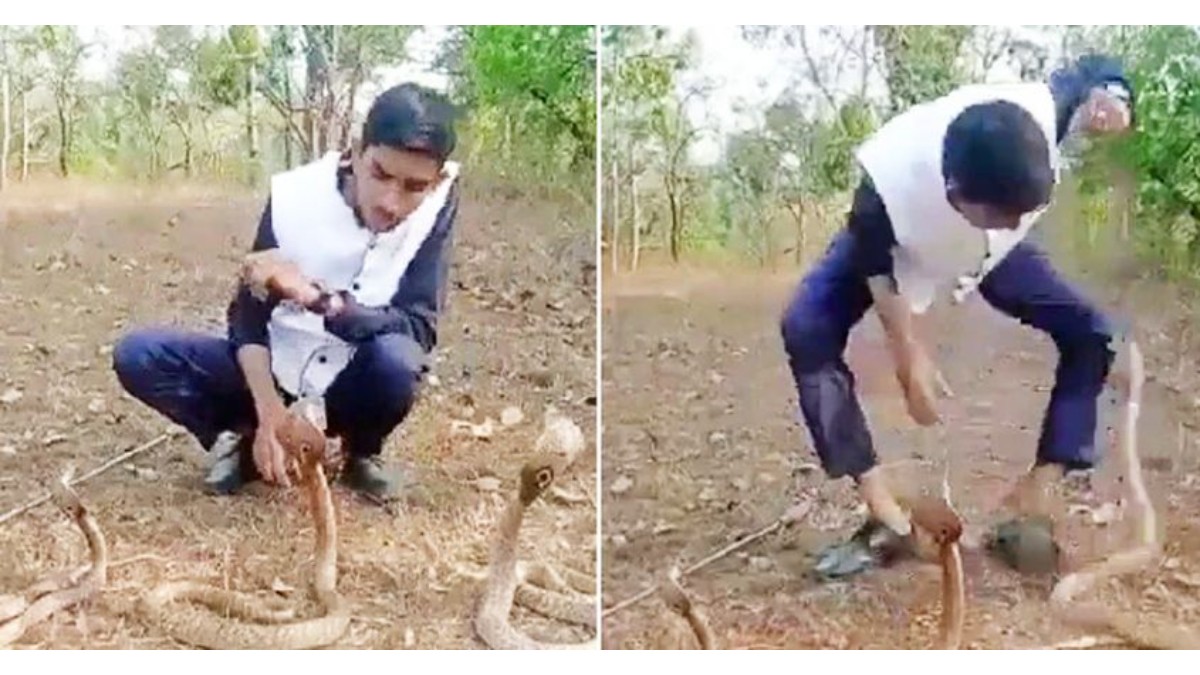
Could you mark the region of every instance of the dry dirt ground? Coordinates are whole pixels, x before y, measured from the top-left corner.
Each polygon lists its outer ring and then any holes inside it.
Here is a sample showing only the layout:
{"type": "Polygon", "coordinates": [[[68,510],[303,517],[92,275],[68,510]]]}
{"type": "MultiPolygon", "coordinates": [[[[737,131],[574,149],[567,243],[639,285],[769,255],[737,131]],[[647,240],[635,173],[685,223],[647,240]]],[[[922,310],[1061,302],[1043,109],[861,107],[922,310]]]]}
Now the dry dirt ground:
{"type": "MultiPolygon", "coordinates": [[[[726,648],[925,648],[934,644],[940,607],[940,579],[936,567],[910,562],[839,582],[820,582],[810,575],[814,552],[850,533],[863,520],[848,480],[830,482],[818,468],[806,432],[797,419],[797,400],[779,334],[779,316],[799,276],[649,271],[609,278],[605,262],[603,329],[603,603],[606,609],[658,581],[671,565],[685,566],[776,519],[794,502],[807,502],[812,509],[803,521],[683,579],[710,620],[719,644],[726,648]]],[[[921,434],[903,412],[876,318],[869,316],[852,337],[850,357],[882,460],[926,489],[941,481],[944,450],[949,450],[952,491],[961,512],[974,529],[982,529],[1008,486],[1032,462],[1041,416],[1052,381],[1055,353],[1049,340],[996,312],[977,297],[958,311],[930,316],[921,326],[957,396],[943,405],[944,430],[921,434]]],[[[1196,357],[1167,289],[1149,283],[1104,301],[1137,308],[1151,379],[1143,406],[1140,442],[1143,464],[1166,544],[1164,561],[1147,576],[1105,586],[1094,595],[1108,605],[1150,621],[1174,621],[1200,631],[1200,400],[1196,357]]],[[[968,595],[964,645],[968,648],[1033,648],[1084,635],[1048,617],[1048,580],[1022,576],[977,556],[968,562],[968,595]]],[[[1067,546],[1073,565],[1095,559],[1128,542],[1127,522],[1112,518],[1112,505],[1120,496],[1117,461],[1106,461],[1093,478],[1093,493],[1077,490],[1067,546]]],[[[605,648],[695,648],[685,624],[654,596],[604,619],[605,648]]]]}
{"type": "MultiPolygon", "coordinates": [[[[481,585],[455,573],[456,568],[484,569],[494,523],[516,486],[516,476],[540,430],[543,410],[553,403],[583,428],[589,446],[562,486],[596,499],[595,285],[591,207],[468,183],[458,226],[456,259],[435,374],[422,402],[390,442],[385,454],[413,469],[422,489],[392,513],[336,488],[340,530],[339,589],[357,617],[339,648],[480,648],[469,623],[481,585]],[[497,421],[506,407],[519,406],[525,420],[484,440],[452,433],[452,420],[497,421]]],[[[160,323],[220,333],[239,258],[251,243],[262,196],[213,190],[44,185],[7,193],[0,205],[0,303],[6,309],[0,346],[0,512],[43,495],[42,485],[71,463],[82,472],[163,432],[167,422],[122,392],[111,369],[111,345],[128,328],[160,323]]],[[[54,648],[173,648],[179,645],[139,619],[134,607],[138,592],[164,580],[191,579],[249,592],[281,595],[306,605],[312,558],[312,525],[298,492],[255,488],[233,498],[208,497],[200,490],[206,459],[193,439],[183,436],[83,484],[78,491],[97,514],[116,560],[147,554],[160,557],[115,568],[103,595],[30,631],[16,646],[54,648]]],[[[82,537],[57,510],[47,504],[0,526],[0,594],[15,592],[44,575],[87,560],[82,537]]],[[[596,508],[542,503],[533,506],[519,547],[522,555],[595,573],[596,508]]],[[[536,637],[583,640],[587,632],[543,619],[517,608],[513,620],[536,637]]]]}

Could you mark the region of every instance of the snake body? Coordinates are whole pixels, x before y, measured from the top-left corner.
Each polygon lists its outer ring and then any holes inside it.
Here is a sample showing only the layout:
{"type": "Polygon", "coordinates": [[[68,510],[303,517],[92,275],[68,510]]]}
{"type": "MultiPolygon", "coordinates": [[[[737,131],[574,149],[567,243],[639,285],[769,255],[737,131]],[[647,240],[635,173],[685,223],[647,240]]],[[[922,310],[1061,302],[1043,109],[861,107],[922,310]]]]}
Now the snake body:
{"type": "Polygon", "coordinates": [[[315,528],[315,570],[312,591],[323,612],[321,616],[293,622],[294,612],[269,607],[255,598],[236,592],[188,581],[165,583],[142,596],[141,609],[149,622],[183,643],[210,649],[309,649],[326,646],[337,641],[349,628],[350,616],[337,588],[337,536],[336,515],[324,468],[325,438],[311,421],[297,414],[291,414],[279,435],[280,442],[296,462],[315,528]],[[239,617],[253,623],[225,621],[217,615],[239,617]],[[207,606],[217,614],[197,609],[196,604],[207,606]]]}
{"type": "Polygon", "coordinates": [[[1111,577],[1143,571],[1158,559],[1161,553],[1156,514],[1143,480],[1137,446],[1137,426],[1145,377],[1143,357],[1135,341],[1125,338],[1123,342],[1111,383],[1125,398],[1123,414],[1118,430],[1124,476],[1130,492],[1129,497],[1133,512],[1136,535],[1134,545],[1065,576],[1056,584],[1051,595],[1051,606],[1066,622],[1084,628],[1112,633],[1139,647],[1161,649],[1200,649],[1200,635],[1176,625],[1152,625],[1148,622],[1119,615],[1096,603],[1077,603],[1076,598],[1102,581],[1111,577]]]}
{"type": "Polygon", "coordinates": [[[0,620],[0,646],[8,645],[21,638],[28,629],[62,610],[73,606],[97,594],[107,584],[108,558],[107,542],[96,520],[69,484],[70,475],[66,475],[51,489],[55,502],[73,521],[84,535],[89,548],[90,564],[82,569],[49,577],[33,585],[21,596],[4,602],[6,609],[0,620]]]}
{"type": "MultiPolygon", "coordinates": [[[[493,649],[545,650],[550,649],[596,649],[600,645],[596,638],[580,643],[553,643],[538,641],[519,631],[510,623],[509,616],[522,581],[518,573],[517,542],[527,508],[542,495],[569,462],[562,453],[545,452],[539,453],[521,468],[519,492],[506,507],[498,523],[483,593],[476,611],[474,627],[480,638],[493,649]]],[[[568,613],[560,606],[546,611],[555,614],[568,613]]],[[[591,625],[595,626],[595,611],[592,607],[591,625]]],[[[567,607],[577,603],[566,602],[567,607]]]]}

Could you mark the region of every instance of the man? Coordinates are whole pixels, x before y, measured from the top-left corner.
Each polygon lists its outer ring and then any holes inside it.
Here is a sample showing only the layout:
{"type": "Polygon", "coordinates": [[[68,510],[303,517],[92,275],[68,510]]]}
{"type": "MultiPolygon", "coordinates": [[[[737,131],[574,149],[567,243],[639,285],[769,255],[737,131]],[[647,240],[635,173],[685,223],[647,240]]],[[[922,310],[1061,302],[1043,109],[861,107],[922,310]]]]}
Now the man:
{"type": "Polygon", "coordinates": [[[910,416],[923,426],[937,423],[936,395],[946,387],[926,351],[913,334],[912,317],[948,294],[957,303],[976,289],[996,309],[1051,336],[1060,353],[1056,382],[1043,422],[1036,461],[1023,483],[1040,483],[1093,464],[1097,401],[1113,359],[1113,329],[1104,313],[1060,277],[1044,254],[1024,237],[1050,202],[1059,167],[1059,144],[1072,134],[1121,132],[1133,124],[1133,91],[1118,64],[1105,57],[1087,56],[1041,83],[966,86],[894,117],[859,149],[857,159],[866,174],[856,192],[846,228],[834,239],[824,257],[806,276],[782,318],[782,335],[799,395],[801,412],[825,472],[831,478],[851,476],[875,521],[901,537],[909,537],[913,528],[878,471],[872,439],[856,395],[853,376],[843,358],[849,333],[872,306],[881,319],[910,416]]]}
{"type": "Polygon", "coordinates": [[[228,333],[226,338],[167,330],[137,330],[123,337],[113,351],[114,368],[123,387],[135,397],[188,430],[215,458],[205,482],[211,492],[228,495],[255,477],[274,484],[289,484],[284,454],[275,436],[293,400],[310,399],[324,402],[328,437],[340,439],[349,484],[374,498],[395,497],[401,478],[379,460],[385,440],[413,408],[429,353],[437,343],[437,321],[444,302],[458,198],[458,164],[447,160],[456,145],[452,107],[439,94],[405,83],[384,92],[371,106],[360,137],[349,150],[274,176],[242,282],[228,309],[228,333]],[[271,276],[271,292],[263,297],[252,288],[271,276]]]}

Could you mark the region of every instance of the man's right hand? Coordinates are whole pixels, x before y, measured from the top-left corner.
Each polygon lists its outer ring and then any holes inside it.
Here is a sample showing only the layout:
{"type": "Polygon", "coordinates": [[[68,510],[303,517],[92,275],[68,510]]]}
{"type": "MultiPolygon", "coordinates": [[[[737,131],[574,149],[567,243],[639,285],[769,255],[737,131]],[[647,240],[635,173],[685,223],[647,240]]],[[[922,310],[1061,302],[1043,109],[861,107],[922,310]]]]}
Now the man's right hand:
{"type": "Polygon", "coordinates": [[[277,395],[275,399],[258,408],[258,424],[253,445],[253,457],[257,470],[265,482],[290,487],[287,456],[278,438],[278,431],[283,425],[288,413],[281,399],[277,395]]]}
{"type": "Polygon", "coordinates": [[[939,396],[948,397],[954,395],[941,374],[923,348],[917,342],[909,342],[904,345],[896,348],[897,368],[897,377],[905,397],[909,414],[919,425],[928,426],[939,423],[940,417],[936,408],[936,401],[939,396]]]}

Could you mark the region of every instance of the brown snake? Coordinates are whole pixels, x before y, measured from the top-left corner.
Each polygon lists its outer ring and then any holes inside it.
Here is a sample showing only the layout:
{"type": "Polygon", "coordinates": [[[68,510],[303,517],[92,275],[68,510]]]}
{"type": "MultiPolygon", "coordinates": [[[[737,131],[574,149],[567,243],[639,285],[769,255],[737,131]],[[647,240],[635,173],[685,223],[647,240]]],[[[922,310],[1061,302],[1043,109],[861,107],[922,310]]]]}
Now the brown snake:
{"type": "MultiPolygon", "coordinates": [[[[560,453],[540,452],[523,466],[520,475],[520,486],[516,497],[510,501],[498,522],[483,593],[476,611],[474,627],[480,638],[493,649],[597,649],[599,645],[597,637],[581,643],[549,643],[536,640],[517,630],[509,621],[509,615],[522,587],[522,579],[518,572],[517,544],[526,509],[545,492],[571,460],[560,453]]],[[[595,627],[595,608],[591,608],[590,625],[595,627]]]]}
{"type": "Polygon", "coordinates": [[[1120,575],[1141,572],[1157,561],[1161,553],[1156,514],[1143,480],[1137,448],[1137,425],[1145,376],[1144,360],[1139,348],[1131,338],[1125,338],[1110,382],[1125,399],[1123,415],[1118,430],[1124,477],[1130,490],[1129,500],[1133,509],[1136,540],[1133,546],[1064,576],[1055,586],[1050,599],[1052,607],[1061,618],[1073,625],[1114,634],[1137,647],[1159,649],[1200,649],[1200,636],[1180,626],[1155,624],[1115,613],[1096,603],[1076,603],[1077,597],[1103,580],[1120,575]]]}
{"type": "Polygon", "coordinates": [[[337,534],[336,515],[324,467],[326,440],[313,421],[292,412],[279,435],[280,442],[297,465],[302,489],[307,497],[315,528],[315,566],[313,592],[324,613],[319,617],[292,622],[294,611],[270,608],[253,597],[232,591],[188,581],[165,583],[142,596],[141,609],[149,622],[181,642],[210,649],[310,649],[329,645],[337,641],[349,628],[350,614],[337,589],[337,534]],[[221,615],[239,616],[255,623],[231,622],[194,607],[191,603],[205,605],[221,615]]]}
{"type": "Polygon", "coordinates": [[[100,592],[107,582],[108,552],[106,540],[93,516],[69,484],[70,476],[68,472],[52,488],[52,495],[55,502],[76,524],[87,541],[90,554],[90,564],[79,570],[50,576],[32,585],[20,596],[0,597],[0,646],[6,646],[20,639],[29,628],[45,620],[58,611],[74,606],[100,592]]]}

